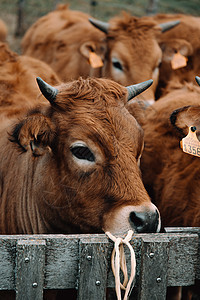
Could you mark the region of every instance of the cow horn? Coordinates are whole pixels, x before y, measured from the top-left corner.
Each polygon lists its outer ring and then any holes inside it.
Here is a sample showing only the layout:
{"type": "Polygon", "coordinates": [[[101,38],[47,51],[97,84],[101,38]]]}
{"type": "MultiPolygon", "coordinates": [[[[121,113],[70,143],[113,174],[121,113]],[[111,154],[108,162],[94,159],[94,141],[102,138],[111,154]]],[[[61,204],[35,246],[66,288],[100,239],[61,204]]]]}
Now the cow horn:
{"type": "Polygon", "coordinates": [[[145,81],[141,83],[133,85],[126,87],[128,92],[128,97],[127,101],[131,101],[130,100],[144,91],[149,87],[152,85],[153,81],[152,79],[145,81]]]}
{"type": "Polygon", "coordinates": [[[180,22],[179,20],[175,21],[172,21],[164,23],[159,24],[160,28],[161,26],[161,31],[164,32],[165,32],[171,29],[181,23],[180,22]]]}
{"type": "Polygon", "coordinates": [[[197,84],[198,82],[199,87],[200,85],[200,77],[198,76],[195,77],[197,84]]]}
{"type": "Polygon", "coordinates": [[[89,18],[90,23],[97,28],[107,34],[109,30],[110,25],[108,25],[110,24],[99,20],[98,20],[91,18],[89,18]]]}
{"type": "Polygon", "coordinates": [[[58,90],[50,85],[44,81],[39,77],[36,78],[36,79],[41,92],[47,100],[51,103],[53,103],[56,98],[57,93],[58,95],[58,90]]]}

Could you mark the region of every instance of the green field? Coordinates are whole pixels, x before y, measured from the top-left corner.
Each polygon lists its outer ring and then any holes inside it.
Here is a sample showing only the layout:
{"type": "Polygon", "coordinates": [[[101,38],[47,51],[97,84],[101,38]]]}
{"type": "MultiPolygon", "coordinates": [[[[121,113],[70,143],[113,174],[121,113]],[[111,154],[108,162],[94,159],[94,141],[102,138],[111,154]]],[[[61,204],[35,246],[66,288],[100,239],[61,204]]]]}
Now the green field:
{"type": "MultiPolygon", "coordinates": [[[[150,0],[113,0],[115,1],[107,0],[75,0],[71,1],[63,1],[60,3],[68,3],[71,9],[79,10],[88,13],[94,17],[105,21],[114,16],[120,14],[121,11],[127,11],[133,15],[140,16],[146,15],[150,0]]],[[[8,41],[14,51],[20,52],[20,43],[21,37],[15,37],[17,26],[18,9],[20,0],[0,0],[0,18],[4,20],[8,27],[9,31],[8,41]]],[[[23,28],[22,32],[25,32],[27,28],[39,18],[55,8],[60,2],[57,0],[21,0],[23,16],[23,28]]],[[[200,16],[200,6],[199,0],[180,0],[176,1],[168,0],[156,0],[157,13],[180,13],[189,14],[197,16],[200,16]]]]}

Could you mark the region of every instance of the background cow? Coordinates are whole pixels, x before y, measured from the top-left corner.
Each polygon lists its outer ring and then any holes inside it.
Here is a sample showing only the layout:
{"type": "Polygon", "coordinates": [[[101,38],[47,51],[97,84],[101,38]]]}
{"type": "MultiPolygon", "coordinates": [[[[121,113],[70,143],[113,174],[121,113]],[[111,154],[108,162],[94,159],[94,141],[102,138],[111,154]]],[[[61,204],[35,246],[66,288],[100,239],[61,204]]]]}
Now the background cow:
{"type": "MultiPolygon", "coordinates": [[[[189,133],[189,127],[196,127],[196,133],[199,140],[200,132],[200,109],[199,105],[200,97],[200,88],[190,83],[188,83],[170,92],[146,110],[146,118],[143,127],[145,134],[144,138],[145,142],[144,151],[141,160],[141,166],[143,182],[153,201],[157,206],[161,213],[162,223],[163,227],[169,226],[180,227],[184,226],[189,227],[200,227],[200,209],[199,170],[199,157],[184,153],[180,146],[180,141],[189,133]]],[[[185,299],[191,299],[189,295],[185,299]]],[[[172,299],[170,296],[168,299],[172,299]]]]}
{"type": "Polygon", "coordinates": [[[80,76],[85,77],[91,75],[99,77],[101,74],[101,68],[92,68],[89,62],[90,53],[92,52],[99,56],[103,60],[105,56],[105,49],[106,45],[105,40],[105,34],[93,27],[88,20],[90,16],[82,12],[78,11],[69,10],[67,5],[59,5],[55,11],[51,12],[37,20],[29,29],[26,33],[22,41],[22,48],[24,54],[40,59],[51,65],[53,69],[57,72],[64,82],[68,81],[72,79],[76,79],[80,76]]]}
{"type": "Polygon", "coordinates": [[[169,81],[177,81],[184,84],[184,81],[193,82],[196,75],[200,73],[200,65],[199,61],[200,45],[199,39],[200,31],[200,18],[198,17],[182,14],[159,14],[149,18],[152,18],[159,23],[167,22],[176,20],[180,20],[180,25],[175,27],[169,31],[162,34],[159,38],[159,44],[161,48],[163,53],[162,62],[160,69],[159,83],[156,97],[158,98],[162,95],[165,95],[167,90],[166,87],[169,81]],[[177,56],[178,53],[181,56],[177,56]]]}
{"type": "Polygon", "coordinates": [[[91,19],[90,20],[94,27],[88,22],[88,15],[79,17],[80,12],[68,10],[65,6],[59,6],[58,9],[48,14],[37,21],[29,29],[26,33],[22,41],[22,49],[24,54],[39,58],[50,64],[55,71],[61,76],[62,80],[66,81],[76,78],[80,75],[85,76],[108,77],[124,85],[128,85],[141,82],[151,78],[155,81],[150,89],[143,93],[142,98],[150,101],[154,100],[154,96],[159,74],[159,67],[162,57],[162,52],[158,44],[158,39],[162,32],[177,24],[176,22],[164,27],[145,17],[140,18],[131,16],[127,14],[111,19],[109,23],[104,23],[91,19]],[[92,67],[91,57],[91,53],[101,58],[104,64],[97,68],[92,67]]]}
{"type": "MultiPolygon", "coordinates": [[[[145,134],[145,145],[141,161],[141,166],[144,184],[152,197],[153,201],[157,204],[161,211],[163,226],[200,226],[200,219],[194,219],[194,212],[195,206],[193,201],[198,201],[196,197],[190,192],[194,189],[195,184],[191,182],[191,190],[189,187],[190,184],[187,178],[191,176],[195,172],[190,172],[188,168],[194,169],[193,165],[198,163],[198,158],[184,153],[179,145],[180,140],[187,134],[189,125],[183,123],[184,130],[180,131],[176,130],[170,122],[170,116],[174,110],[190,105],[198,105],[200,97],[200,88],[191,84],[184,84],[181,89],[176,89],[162,98],[146,110],[146,118],[143,126],[145,134]],[[183,171],[185,175],[183,177],[183,171]]],[[[199,211],[199,205],[195,208],[199,211]]]]}
{"type": "Polygon", "coordinates": [[[29,56],[18,55],[9,49],[8,45],[4,43],[0,43],[0,106],[1,124],[3,117],[10,118],[16,116],[39,103],[40,102],[46,102],[43,97],[38,97],[40,91],[37,85],[35,80],[36,76],[41,76],[51,84],[55,85],[59,83],[60,81],[58,77],[54,71],[45,63],[34,58],[28,57],[29,56]]]}

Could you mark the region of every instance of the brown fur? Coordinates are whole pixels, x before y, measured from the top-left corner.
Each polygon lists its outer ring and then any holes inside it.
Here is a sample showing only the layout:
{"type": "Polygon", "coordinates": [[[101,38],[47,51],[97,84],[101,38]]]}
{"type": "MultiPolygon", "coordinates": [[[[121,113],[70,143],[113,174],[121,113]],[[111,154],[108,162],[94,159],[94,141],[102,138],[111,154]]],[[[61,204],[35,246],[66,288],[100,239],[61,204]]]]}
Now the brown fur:
{"type": "Polygon", "coordinates": [[[179,145],[181,139],[188,134],[188,126],[197,125],[199,118],[195,121],[188,117],[186,123],[179,121],[182,125],[182,129],[176,130],[170,122],[170,116],[174,110],[190,105],[198,105],[200,96],[200,88],[191,84],[188,84],[179,89],[173,91],[158,101],[151,107],[147,111],[145,123],[143,127],[145,132],[145,146],[141,162],[141,167],[143,175],[143,181],[153,200],[160,210],[162,222],[163,226],[200,226],[199,197],[199,187],[198,183],[199,177],[199,166],[198,168],[199,158],[183,153],[179,145]]]}
{"type": "MultiPolygon", "coordinates": [[[[199,138],[200,128],[200,108],[199,104],[200,94],[200,88],[191,84],[186,84],[181,86],[180,82],[174,86],[173,92],[168,87],[168,94],[158,101],[151,107],[147,111],[145,122],[143,127],[145,132],[145,146],[141,162],[141,166],[143,182],[153,201],[157,206],[161,214],[162,226],[183,227],[181,226],[192,227],[200,227],[200,196],[199,181],[200,177],[199,170],[199,157],[197,157],[184,153],[180,147],[180,140],[187,135],[189,126],[196,126],[197,130],[197,135],[199,138]]],[[[200,295],[199,282],[195,287],[183,289],[182,293],[186,296],[184,299],[191,300],[193,293],[200,295]]],[[[180,299],[180,293],[176,294],[180,289],[172,287],[169,291],[167,299],[180,299]]]]}
{"type": "MultiPolygon", "coordinates": [[[[97,54],[101,56],[104,55],[104,34],[95,28],[89,23],[88,19],[90,16],[82,12],[69,10],[67,6],[63,5],[60,6],[54,11],[41,18],[32,25],[26,33],[22,41],[22,48],[24,54],[39,58],[49,64],[59,75],[63,81],[68,81],[72,79],[76,79],[80,76],[87,77],[92,71],[88,59],[82,55],[80,47],[82,44],[89,43],[89,48],[97,54]]],[[[99,67],[96,72],[99,77],[99,67]]]]}
{"type": "Polygon", "coordinates": [[[60,81],[58,77],[54,71],[45,63],[33,58],[26,56],[20,56],[10,50],[7,44],[3,43],[0,43],[0,106],[1,122],[3,117],[10,118],[15,116],[40,102],[46,102],[43,97],[38,98],[40,91],[38,87],[35,78],[40,75],[45,80],[54,85],[59,83],[60,81]]]}
{"type": "Polygon", "coordinates": [[[0,40],[1,42],[5,42],[7,37],[7,33],[8,33],[7,27],[3,20],[0,19],[0,40]]]}
{"type": "Polygon", "coordinates": [[[158,89],[157,93],[159,97],[166,94],[166,87],[169,81],[173,81],[178,79],[182,84],[185,81],[190,82],[194,82],[194,77],[200,73],[200,65],[199,61],[200,47],[199,37],[200,33],[200,17],[193,16],[181,14],[159,14],[152,17],[156,22],[161,23],[176,20],[180,20],[180,24],[172,29],[160,35],[159,39],[159,43],[163,52],[162,64],[160,69],[160,73],[158,89]],[[187,66],[181,68],[174,71],[171,66],[171,61],[174,54],[178,51],[188,59],[187,66]]]}
{"type": "MultiPolygon", "coordinates": [[[[101,232],[107,229],[107,225],[112,225],[113,219],[110,215],[114,217],[119,210],[131,205],[136,208],[148,208],[150,201],[142,182],[138,162],[143,146],[143,133],[142,129],[133,116],[136,112],[132,109],[132,116],[126,108],[127,104],[127,89],[116,83],[105,79],[81,79],[57,87],[59,92],[54,103],[50,105],[47,101],[38,103],[37,107],[24,115],[25,111],[20,111],[15,115],[16,119],[12,121],[12,125],[5,128],[1,126],[0,137],[0,234],[37,233],[86,233],[101,232]],[[72,143],[77,140],[83,140],[96,156],[96,164],[88,168],[79,166],[73,159],[70,149],[72,143]]],[[[44,299],[75,299],[76,292],[67,290],[68,291],[44,291],[44,299]]],[[[127,230],[122,215],[117,230],[127,230]]],[[[0,299],[5,299],[6,295],[0,292],[0,299]]],[[[12,299],[13,293],[8,295],[8,299],[12,299]]],[[[140,116],[138,107],[135,115],[140,116]]]]}
{"type": "Polygon", "coordinates": [[[41,18],[32,26],[29,29],[25,35],[22,42],[22,49],[25,54],[40,58],[50,64],[55,71],[59,74],[64,81],[80,76],[94,76],[111,78],[125,86],[147,80],[151,78],[154,80],[154,84],[140,97],[143,99],[154,99],[154,93],[156,88],[159,70],[158,68],[162,54],[157,41],[161,31],[156,22],[152,21],[145,17],[141,18],[133,17],[127,14],[111,19],[108,35],[104,34],[90,24],[88,20],[88,15],[81,17],[76,17],[80,12],[70,10],[62,6],[62,10],[56,10],[41,18]],[[86,57],[81,53],[82,45],[87,42],[91,49],[104,59],[104,66],[101,68],[94,69],[89,65],[87,55],[86,57]],[[121,63],[123,70],[121,71],[113,66],[113,58],[116,58],[121,63]]]}
{"type": "Polygon", "coordinates": [[[130,115],[125,107],[126,101],[126,89],[114,82],[103,79],[80,79],[76,81],[58,86],[59,93],[54,104],[43,105],[26,116],[21,115],[21,121],[16,121],[12,131],[8,128],[1,130],[0,139],[1,200],[0,207],[1,214],[0,223],[0,232],[4,234],[29,233],[56,233],[101,232],[109,214],[122,207],[129,205],[148,205],[150,200],[143,186],[137,162],[142,150],[143,140],[142,130],[134,117],[130,115]],[[70,152],[70,144],[77,140],[83,140],[97,156],[97,163],[86,171],[75,163],[70,152]],[[10,138],[6,132],[12,133],[10,138]]]}

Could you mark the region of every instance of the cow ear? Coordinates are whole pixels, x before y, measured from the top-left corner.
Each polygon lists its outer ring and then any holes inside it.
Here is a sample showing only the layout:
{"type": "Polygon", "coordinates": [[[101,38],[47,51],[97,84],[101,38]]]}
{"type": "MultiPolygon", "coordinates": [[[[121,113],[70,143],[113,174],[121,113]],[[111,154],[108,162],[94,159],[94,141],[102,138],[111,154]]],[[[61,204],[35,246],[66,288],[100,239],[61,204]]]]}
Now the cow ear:
{"type": "Polygon", "coordinates": [[[188,41],[181,39],[168,39],[166,40],[162,40],[159,44],[162,50],[163,56],[162,61],[168,63],[168,62],[171,63],[172,59],[173,59],[175,54],[178,53],[185,57],[191,56],[193,53],[193,49],[192,45],[188,41]]]}
{"type": "Polygon", "coordinates": [[[197,131],[197,133],[200,132],[200,106],[186,106],[173,111],[173,112],[170,117],[171,124],[177,129],[182,136],[186,136],[188,134],[189,128],[190,127],[195,127],[197,131]]]}
{"type": "Polygon", "coordinates": [[[94,52],[96,51],[96,47],[95,43],[91,41],[88,41],[84,43],[80,46],[80,51],[83,56],[87,59],[89,60],[90,54],[92,52],[96,53],[94,52]]]}
{"type": "Polygon", "coordinates": [[[147,101],[143,100],[136,100],[138,99],[127,102],[126,107],[129,112],[137,121],[141,126],[145,123],[146,117],[146,110],[150,105],[147,101]]]}
{"type": "MultiPolygon", "coordinates": [[[[99,68],[103,66],[103,61],[100,55],[98,54],[97,53],[97,48],[95,43],[91,41],[87,42],[86,42],[81,45],[80,50],[81,54],[85,57],[93,69],[94,68],[99,68]]],[[[102,47],[102,53],[103,51],[104,47],[102,47]]],[[[104,53],[101,54],[103,54],[104,57],[104,53]]]]}
{"type": "Polygon", "coordinates": [[[54,126],[53,125],[49,118],[46,117],[40,113],[36,113],[38,114],[33,114],[23,119],[20,123],[16,125],[11,136],[11,141],[16,143],[25,151],[32,151],[33,156],[41,156],[47,152],[51,152],[51,149],[53,142],[55,134],[54,126]]]}

